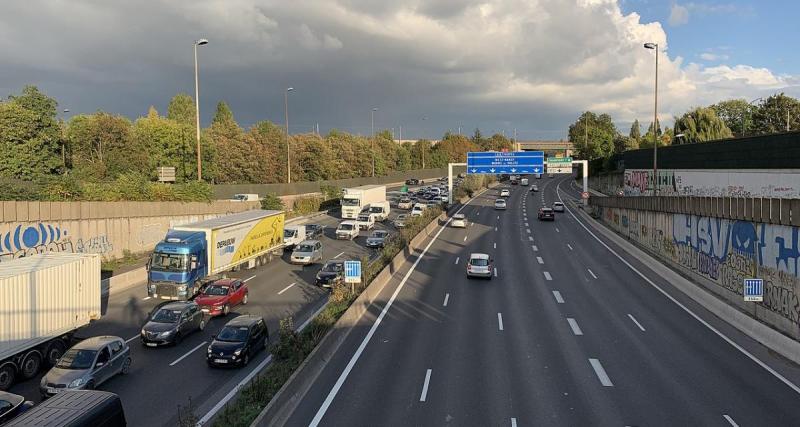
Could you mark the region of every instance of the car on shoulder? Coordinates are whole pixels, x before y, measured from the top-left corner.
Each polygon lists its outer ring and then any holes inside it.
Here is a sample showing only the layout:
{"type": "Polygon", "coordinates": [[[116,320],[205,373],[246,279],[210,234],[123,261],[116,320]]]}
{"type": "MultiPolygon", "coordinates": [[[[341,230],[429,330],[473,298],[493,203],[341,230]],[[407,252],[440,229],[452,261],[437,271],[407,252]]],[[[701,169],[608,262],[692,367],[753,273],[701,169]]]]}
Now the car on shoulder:
{"type": "Polygon", "coordinates": [[[544,207],[543,207],[539,209],[538,214],[538,218],[540,221],[549,220],[554,221],[555,219],[555,214],[552,208],[544,207]]]}
{"type": "Polygon", "coordinates": [[[467,269],[466,271],[467,277],[478,277],[491,279],[493,276],[493,261],[488,254],[480,253],[471,253],[467,265],[467,269]]]}
{"type": "Polygon", "coordinates": [[[500,198],[495,200],[494,204],[494,208],[497,210],[506,210],[507,208],[507,204],[505,199],[500,198]]]}
{"type": "Polygon", "coordinates": [[[374,230],[366,240],[366,246],[372,248],[383,248],[389,236],[389,232],[386,230],[374,230]]]}
{"type": "Polygon", "coordinates": [[[455,214],[452,218],[450,225],[451,227],[456,228],[466,228],[466,219],[464,214],[455,214]]]}
{"type": "MultiPolygon", "coordinates": [[[[194,301],[179,301],[169,302],[158,307],[141,329],[140,334],[141,343],[148,347],[155,347],[167,345],[178,345],[184,337],[196,331],[202,331],[206,325],[206,318],[196,297],[194,301]]],[[[204,293],[217,283],[227,280],[240,281],[233,279],[221,279],[205,287],[204,293]]],[[[212,300],[208,298],[200,300],[205,304],[211,304],[212,300]]],[[[223,287],[218,285],[214,290],[223,287]]],[[[222,306],[218,306],[220,310],[224,310],[222,306]]],[[[214,305],[208,305],[212,310],[214,305]]]]}
{"type": "Polygon", "coordinates": [[[0,391],[0,425],[1,425],[34,406],[33,402],[27,400],[22,396],[6,392],[0,391]]]}
{"type": "Polygon", "coordinates": [[[420,184],[420,180],[415,178],[409,178],[411,179],[407,179],[405,182],[406,185],[418,185],[420,184]]]}
{"type": "Polygon", "coordinates": [[[404,228],[409,217],[408,214],[399,214],[393,222],[394,227],[398,228],[404,228]]]}
{"type": "Polygon", "coordinates": [[[561,202],[554,202],[552,208],[554,212],[562,212],[562,214],[565,210],[565,207],[563,203],[561,202]]]}
{"type": "Polygon", "coordinates": [[[538,185],[535,185],[535,184],[531,186],[531,190],[529,191],[534,192],[538,192],[539,190],[538,185]]]}
{"type": "Polygon", "coordinates": [[[269,332],[263,317],[255,315],[241,315],[232,319],[221,329],[219,333],[213,336],[213,340],[207,349],[207,364],[212,367],[247,366],[252,357],[259,351],[266,349],[269,343],[269,332]]]}
{"type": "Polygon", "coordinates": [[[344,260],[333,259],[326,262],[316,275],[315,278],[315,285],[320,287],[331,288],[335,285],[344,281],[344,260]]]}
{"type": "Polygon", "coordinates": [[[412,200],[408,197],[404,197],[399,200],[397,207],[400,209],[408,210],[412,208],[413,204],[412,200]]]}
{"type": "Polygon", "coordinates": [[[502,189],[500,192],[500,197],[510,197],[510,190],[508,189],[502,189]]]}
{"type": "Polygon", "coordinates": [[[132,361],[129,346],[122,338],[114,336],[97,336],[83,340],[66,351],[55,365],[41,379],[39,389],[42,398],[44,399],[65,391],[74,390],[94,389],[118,374],[129,374],[132,361]]]}
{"type": "Polygon", "coordinates": [[[318,261],[321,262],[323,255],[322,245],[320,241],[316,240],[305,240],[297,245],[294,249],[291,255],[290,260],[291,264],[310,265],[318,261]]]}

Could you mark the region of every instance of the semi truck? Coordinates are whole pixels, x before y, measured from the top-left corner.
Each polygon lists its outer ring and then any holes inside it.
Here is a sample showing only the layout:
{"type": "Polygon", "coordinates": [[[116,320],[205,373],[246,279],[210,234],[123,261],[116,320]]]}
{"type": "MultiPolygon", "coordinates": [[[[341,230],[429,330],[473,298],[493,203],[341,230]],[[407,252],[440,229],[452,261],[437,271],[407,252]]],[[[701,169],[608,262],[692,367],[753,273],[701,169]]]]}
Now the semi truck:
{"type": "Polygon", "coordinates": [[[252,210],[171,228],[163,240],[157,244],[147,265],[148,272],[147,291],[149,297],[172,300],[189,300],[197,293],[210,276],[244,267],[251,268],[268,263],[274,255],[280,256],[284,243],[284,227],[285,215],[283,211],[267,210],[252,210]]]}
{"type": "Polygon", "coordinates": [[[375,203],[384,203],[387,201],[386,194],[386,185],[365,185],[352,188],[344,188],[342,193],[341,204],[342,219],[357,219],[363,208],[375,203]]]}
{"type": "Polygon", "coordinates": [[[101,257],[95,254],[49,252],[3,262],[0,271],[0,352],[0,390],[7,390],[16,380],[33,378],[44,367],[52,367],[72,344],[73,334],[80,328],[101,317],[101,257]]]}

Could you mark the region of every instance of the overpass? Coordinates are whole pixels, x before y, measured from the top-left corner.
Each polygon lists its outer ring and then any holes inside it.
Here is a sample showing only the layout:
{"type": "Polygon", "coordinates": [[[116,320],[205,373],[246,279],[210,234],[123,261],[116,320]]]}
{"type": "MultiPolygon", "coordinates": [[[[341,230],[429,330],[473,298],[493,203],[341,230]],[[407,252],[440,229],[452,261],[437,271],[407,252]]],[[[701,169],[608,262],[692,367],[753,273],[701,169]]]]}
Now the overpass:
{"type": "Polygon", "coordinates": [[[517,141],[516,146],[516,151],[544,151],[550,154],[564,154],[568,156],[572,155],[574,147],[571,142],[565,141],[517,141]]]}

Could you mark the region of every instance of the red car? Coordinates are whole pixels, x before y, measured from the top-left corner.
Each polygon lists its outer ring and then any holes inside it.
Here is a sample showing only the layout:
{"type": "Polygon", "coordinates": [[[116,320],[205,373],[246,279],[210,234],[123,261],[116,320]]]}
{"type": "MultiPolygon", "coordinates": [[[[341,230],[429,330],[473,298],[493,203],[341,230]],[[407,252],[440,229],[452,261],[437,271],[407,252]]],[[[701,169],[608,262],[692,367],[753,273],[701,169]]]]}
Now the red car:
{"type": "Polygon", "coordinates": [[[232,307],[241,304],[247,304],[248,296],[248,289],[246,283],[238,279],[220,279],[208,285],[194,300],[200,307],[203,312],[211,316],[227,315],[232,307]]]}

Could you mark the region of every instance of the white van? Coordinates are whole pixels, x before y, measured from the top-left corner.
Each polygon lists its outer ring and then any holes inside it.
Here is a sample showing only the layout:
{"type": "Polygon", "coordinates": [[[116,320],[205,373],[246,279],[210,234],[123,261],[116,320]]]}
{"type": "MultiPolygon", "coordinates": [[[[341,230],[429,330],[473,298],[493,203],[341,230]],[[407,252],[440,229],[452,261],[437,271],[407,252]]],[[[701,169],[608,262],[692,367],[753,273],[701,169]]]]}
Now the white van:
{"type": "Polygon", "coordinates": [[[353,240],[355,238],[359,236],[359,226],[356,221],[349,220],[345,221],[342,221],[337,228],[335,234],[337,239],[353,240]]]}
{"type": "Polygon", "coordinates": [[[520,182],[520,185],[524,186],[528,186],[529,185],[529,181],[528,178],[522,178],[520,182]]]}
{"type": "Polygon", "coordinates": [[[284,249],[292,249],[298,244],[306,240],[306,230],[304,225],[299,226],[286,226],[284,229],[284,249]]]}

